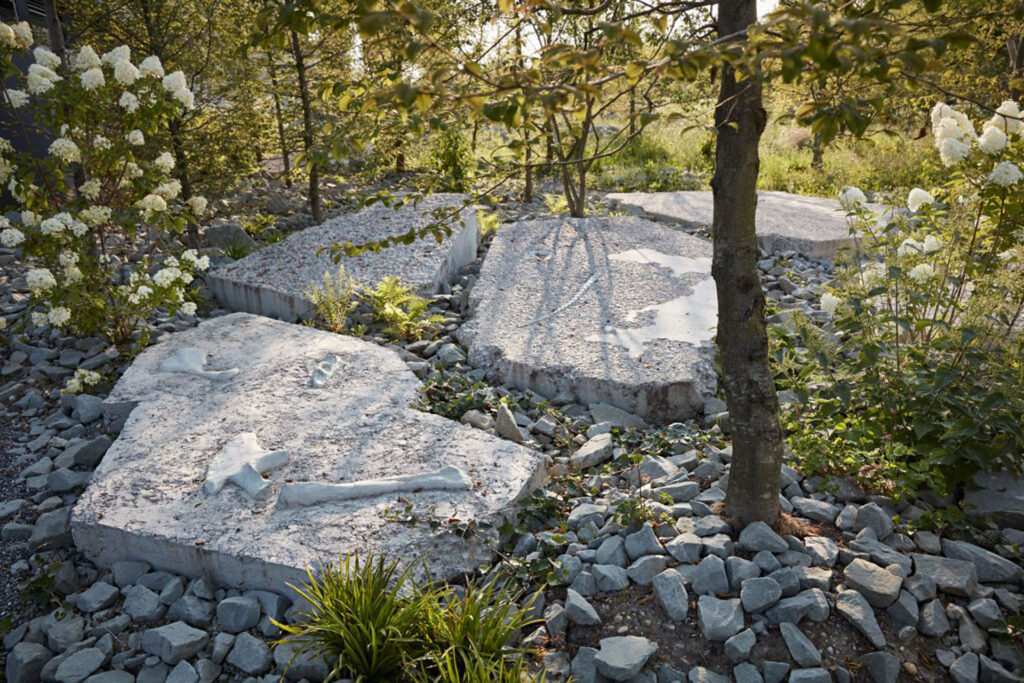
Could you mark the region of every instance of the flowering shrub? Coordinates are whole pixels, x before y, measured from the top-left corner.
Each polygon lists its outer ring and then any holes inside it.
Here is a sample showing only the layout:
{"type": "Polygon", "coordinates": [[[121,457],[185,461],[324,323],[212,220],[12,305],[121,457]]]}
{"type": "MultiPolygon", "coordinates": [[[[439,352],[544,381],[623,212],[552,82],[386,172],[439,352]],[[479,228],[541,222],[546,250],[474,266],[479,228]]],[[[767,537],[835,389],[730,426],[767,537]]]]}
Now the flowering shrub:
{"type": "Polygon", "coordinates": [[[833,290],[821,296],[821,307],[831,318],[824,335],[804,333],[803,344],[782,329],[781,353],[800,353],[805,364],[781,382],[802,398],[790,424],[793,448],[809,463],[825,471],[857,474],[866,483],[895,495],[925,489],[954,494],[979,471],[1024,473],[1021,451],[1024,440],[1024,368],[1019,330],[1024,304],[1024,234],[1024,185],[1019,165],[1024,154],[1022,116],[1014,103],[1008,101],[984,124],[980,136],[966,115],[942,103],[932,113],[933,135],[940,158],[949,169],[950,181],[933,193],[915,187],[901,206],[879,216],[866,209],[866,197],[856,188],[846,188],[840,197],[861,237],[857,256],[839,267],[833,290]]]}
{"type": "Polygon", "coordinates": [[[42,45],[32,50],[34,61],[23,74],[12,62],[13,54],[30,48],[31,34],[26,25],[0,25],[0,57],[5,77],[1,98],[24,133],[34,124],[57,135],[44,158],[15,154],[9,142],[0,139],[0,180],[19,204],[21,220],[16,224],[0,218],[0,245],[21,248],[28,266],[26,281],[32,297],[31,323],[70,329],[84,334],[105,333],[114,343],[129,343],[143,320],[157,307],[187,314],[195,313],[195,304],[187,299],[188,286],[196,273],[208,267],[208,259],[192,250],[162,259],[157,255],[173,248],[173,238],[206,209],[206,200],[198,195],[182,201],[180,183],[170,175],[176,162],[169,152],[151,150],[145,142],[182,108],[192,106],[193,96],[181,71],[166,74],[158,58],[149,56],[135,66],[128,47],[122,46],[100,56],[87,44],[68,58],[68,64],[42,45]]]}

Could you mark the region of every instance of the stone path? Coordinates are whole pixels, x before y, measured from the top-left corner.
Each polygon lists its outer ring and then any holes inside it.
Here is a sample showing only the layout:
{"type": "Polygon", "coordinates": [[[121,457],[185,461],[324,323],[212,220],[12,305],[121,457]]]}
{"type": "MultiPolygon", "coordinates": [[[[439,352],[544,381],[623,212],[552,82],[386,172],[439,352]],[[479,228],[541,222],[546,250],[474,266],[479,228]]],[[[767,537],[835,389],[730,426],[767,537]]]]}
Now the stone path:
{"type": "Polygon", "coordinates": [[[470,572],[493,556],[482,540],[464,542],[453,534],[433,533],[426,521],[410,528],[387,520],[388,509],[404,507],[398,497],[414,502],[424,516],[430,505],[438,518],[499,525],[516,512],[516,500],[544,482],[542,454],[411,407],[421,384],[395,352],[361,340],[245,314],[233,314],[204,322],[194,329],[172,335],[138,356],[106,399],[106,411],[116,422],[127,413],[127,419],[74,510],[73,532],[77,548],[103,568],[124,560],[139,560],[186,576],[203,576],[234,588],[279,590],[304,576],[305,566],[337,561],[339,554],[384,554],[407,561],[422,559],[433,578],[444,579],[470,572]],[[203,368],[180,363],[183,349],[190,356],[209,356],[203,368]]]}
{"type": "Polygon", "coordinates": [[[710,275],[710,245],[704,241],[642,218],[613,218],[527,220],[500,228],[470,296],[470,319],[458,335],[468,348],[470,364],[485,369],[492,380],[554,397],[563,393],[582,403],[608,403],[656,422],[669,422],[693,416],[716,387],[711,345],[717,318],[715,285],[710,275]]]}
{"type": "MultiPolygon", "coordinates": [[[[850,235],[845,213],[837,200],[804,196],[772,191],[760,191],[757,212],[757,235],[759,244],[764,250],[781,252],[792,250],[814,259],[834,259],[840,249],[852,247],[855,242],[850,235]]],[[[713,197],[711,191],[678,191],[647,193],[611,193],[606,197],[614,205],[641,211],[659,219],[699,226],[711,226],[713,213],[713,197]]]]}
{"type": "MultiPolygon", "coordinates": [[[[221,304],[229,310],[253,313],[292,322],[308,315],[313,308],[305,292],[322,283],[325,272],[337,276],[338,268],[327,252],[317,253],[335,243],[348,241],[359,244],[405,233],[416,227],[422,227],[433,221],[432,211],[457,210],[464,199],[463,195],[436,194],[397,210],[378,205],[330,219],[319,225],[302,230],[207,275],[208,284],[221,304]]],[[[454,234],[439,244],[431,238],[417,240],[408,245],[398,245],[380,253],[368,252],[342,261],[348,275],[363,285],[374,286],[386,275],[397,276],[423,294],[436,294],[450,282],[457,271],[475,258],[479,240],[479,230],[473,209],[465,209],[460,212],[465,226],[453,225],[454,234]]]]}

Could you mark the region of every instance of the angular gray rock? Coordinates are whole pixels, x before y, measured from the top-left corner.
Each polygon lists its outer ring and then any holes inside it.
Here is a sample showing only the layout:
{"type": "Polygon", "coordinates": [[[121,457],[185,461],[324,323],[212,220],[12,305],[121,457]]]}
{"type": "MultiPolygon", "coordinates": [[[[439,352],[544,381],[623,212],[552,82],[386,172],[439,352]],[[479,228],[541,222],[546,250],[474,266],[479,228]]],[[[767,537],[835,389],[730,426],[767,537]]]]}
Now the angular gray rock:
{"type": "Polygon", "coordinates": [[[85,648],[67,656],[56,669],[55,678],[60,683],[79,683],[96,671],[107,661],[107,654],[96,648],[85,648]]]}
{"type": "Polygon", "coordinates": [[[600,565],[596,564],[592,566],[592,574],[596,583],[598,590],[604,592],[614,592],[628,587],[629,583],[629,577],[627,571],[621,567],[614,565],[600,565]]]}
{"type": "Polygon", "coordinates": [[[956,659],[950,669],[950,677],[957,683],[976,683],[979,679],[979,656],[973,652],[969,652],[956,659]]]}
{"type": "Polygon", "coordinates": [[[566,616],[574,623],[584,626],[591,626],[600,624],[601,620],[593,606],[584,598],[571,588],[567,592],[565,603],[565,608],[566,616]]]}
{"type": "Polygon", "coordinates": [[[801,667],[815,667],[821,665],[821,653],[796,625],[784,621],[780,626],[781,635],[793,660],[801,667]]]}
{"type": "Polygon", "coordinates": [[[611,434],[598,434],[590,439],[570,457],[570,462],[574,468],[581,470],[599,465],[610,459],[613,453],[614,447],[611,434]]]}
{"type": "Polygon", "coordinates": [[[660,573],[666,568],[668,561],[667,556],[657,555],[646,555],[638,559],[628,567],[627,572],[630,579],[638,585],[645,586],[650,585],[656,575],[660,573]]]}
{"type": "Polygon", "coordinates": [[[748,578],[742,583],[740,595],[744,610],[749,613],[755,613],[765,610],[778,602],[782,594],[782,589],[776,580],[769,577],[748,578]]]}
{"type": "Polygon", "coordinates": [[[862,593],[873,607],[884,609],[894,602],[898,596],[902,583],[902,578],[870,562],[860,559],[855,559],[844,568],[844,580],[847,586],[862,593]]]}
{"type": "Polygon", "coordinates": [[[798,669],[791,672],[789,679],[789,683],[831,683],[832,678],[827,669],[820,668],[798,669]]]}
{"type": "Polygon", "coordinates": [[[788,543],[763,521],[757,521],[748,525],[739,535],[738,548],[752,552],[767,551],[777,553],[783,552],[789,549],[788,543]]]}
{"type": "Polygon", "coordinates": [[[747,628],[726,640],[724,644],[724,651],[728,659],[734,664],[744,661],[749,658],[751,652],[756,643],[756,636],[752,630],[747,628]]]}
{"type": "Polygon", "coordinates": [[[261,640],[248,633],[243,633],[236,636],[233,647],[227,657],[226,661],[251,676],[263,674],[270,670],[273,661],[269,647],[261,640]]]}
{"type": "Polygon", "coordinates": [[[675,621],[682,621],[686,619],[688,612],[688,595],[683,577],[676,569],[667,569],[655,576],[652,582],[654,593],[660,604],[668,616],[675,621]]]}
{"type": "Polygon", "coordinates": [[[54,653],[42,645],[37,643],[23,641],[13,646],[7,655],[5,673],[6,671],[6,683],[38,683],[43,667],[54,657],[54,653]]]}
{"type": "Polygon", "coordinates": [[[730,589],[724,561],[720,557],[713,555],[708,555],[697,566],[691,585],[694,593],[698,595],[709,595],[713,596],[728,593],[730,589]]]}
{"type": "Polygon", "coordinates": [[[681,533],[665,544],[665,549],[679,562],[685,564],[690,564],[699,562],[703,546],[701,539],[692,533],[681,533]]]}
{"type": "Polygon", "coordinates": [[[930,637],[940,637],[946,634],[950,628],[950,624],[945,609],[940,600],[934,599],[920,607],[917,628],[923,635],[930,637]]]}
{"type": "Polygon", "coordinates": [[[85,613],[90,613],[105,609],[115,604],[120,597],[120,593],[117,588],[104,582],[100,581],[95,583],[79,595],[76,602],[77,609],[85,613]]]}
{"type": "Polygon", "coordinates": [[[51,550],[68,546],[73,544],[71,529],[72,506],[66,506],[40,515],[37,519],[28,542],[30,549],[35,550],[51,550]]]}
{"type": "Polygon", "coordinates": [[[625,537],[624,549],[631,560],[634,560],[645,555],[664,555],[665,551],[653,529],[648,523],[645,523],[640,530],[625,537]]]}
{"type": "Polygon", "coordinates": [[[804,538],[804,545],[812,560],[813,565],[825,567],[834,567],[838,556],[838,546],[831,538],[818,536],[811,536],[804,538]]]}
{"type": "Polygon", "coordinates": [[[889,652],[876,651],[862,656],[859,660],[873,683],[896,683],[900,670],[900,662],[899,658],[889,652]]]}
{"type": "Polygon", "coordinates": [[[141,646],[144,651],[159,658],[169,665],[174,665],[181,660],[190,658],[201,650],[206,644],[208,640],[207,633],[179,621],[143,632],[141,640],[141,646]]]}
{"type": "Polygon", "coordinates": [[[857,516],[854,522],[853,530],[858,531],[868,528],[873,530],[877,539],[883,542],[893,531],[894,525],[891,516],[887,513],[877,504],[873,502],[862,506],[858,509],[857,516]]]}
{"type": "Polygon", "coordinates": [[[698,601],[698,619],[701,630],[707,640],[724,641],[736,634],[744,628],[744,618],[741,604],[739,599],[720,599],[703,594],[698,601]]]}
{"type": "Polygon", "coordinates": [[[223,631],[236,634],[254,627],[258,623],[260,616],[260,604],[253,596],[244,596],[229,597],[219,603],[216,610],[218,624],[223,631]]]}
{"type": "Polygon", "coordinates": [[[158,594],[141,585],[133,585],[126,590],[124,603],[122,608],[131,618],[136,623],[150,623],[159,620],[164,614],[165,608],[161,602],[158,594]]]}
{"type": "Polygon", "coordinates": [[[863,595],[856,590],[844,590],[839,593],[836,600],[836,610],[854,626],[874,647],[879,648],[885,647],[886,643],[884,635],[875,618],[872,608],[863,595]]]}
{"type": "Polygon", "coordinates": [[[972,562],[956,559],[916,553],[911,556],[913,560],[915,572],[933,581],[940,590],[955,595],[966,597],[971,597],[977,587],[978,579],[977,570],[972,562]]]}
{"type": "Polygon", "coordinates": [[[599,649],[594,658],[597,669],[600,674],[612,680],[619,681],[629,681],[636,677],[647,661],[658,649],[658,644],[640,636],[621,636],[604,638],[599,641],[599,649]]]}
{"type": "Polygon", "coordinates": [[[1024,570],[1015,563],[981,547],[967,542],[945,539],[941,540],[943,554],[947,557],[968,562],[975,566],[978,580],[982,582],[992,583],[1015,582],[1024,578],[1024,570]]]}

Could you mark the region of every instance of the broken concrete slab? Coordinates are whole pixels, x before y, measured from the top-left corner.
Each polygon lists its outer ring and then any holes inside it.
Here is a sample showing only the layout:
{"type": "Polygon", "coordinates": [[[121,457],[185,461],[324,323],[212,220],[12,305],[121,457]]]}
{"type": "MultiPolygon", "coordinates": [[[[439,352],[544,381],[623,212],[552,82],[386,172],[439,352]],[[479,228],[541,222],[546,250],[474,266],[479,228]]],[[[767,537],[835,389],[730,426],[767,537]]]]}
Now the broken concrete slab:
{"type": "Polygon", "coordinates": [[[486,371],[491,379],[550,397],[569,391],[582,403],[608,403],[653,422],[670,422],[694,416],[716,388],[712,342],[717,320],[716,286],[711,276],[711,244],[668,226],[635,217],[597,217],[577,219],[559,218],[520,222],[502,227],[492,243],[469,301],[471,316],[458,334],[469,350],[469,363],[486,371]]]}
{"type": "MultiPolygon", "coordinates": [[[[771,251],[796,251],[811,259],[834,259],[840,250],[852,247],[855,241],[850,233],[845,212],[837,199],[801,196],[783,192],[759,191],[756,218],[758,243],[764,249],[771,251]]],[[[711,226],[713,213],[713,194],[709,191],[608,193],[607,199],[615,205],[638,209],[657,219],[698,227],[711,226]]]]}
{"type": "Polygon", "coordinates": [[[435,579],[447,579],[474,570],[493,556],[484,531],[463,539],[445,523],[456,516],[461,524],[498,525],[515,514],[517,500],[544,482],[544,455],[450,420],[410,408],[421,384],[395,351],[354,338],[240,313],[209,320],[193,329],[168,336],[141,354],[118,382],[107,401],[115,406],[133,407],[117,440],[113,443],[74,510],[73,533],[78,549],[103,568],[123,560],[144,560],[157,569],[212,579],[236,588],[281,590],[286,583],[302,580],[305,565],[316,567],[357,551],[362,557],[382,553],[404,562],[423,561],[435,579]],[[185,348],[204,351],[204,371],[238,370],[236,375],[161,370],[163,362],[185,348]],[[326,356],[335,356],[336,371],[325,382],[311,387],[310,378],[326,356]],[[404,508],[409,501],[420,521],[410,526],[394,519],[404,508]],[[431,519],[442,520],[440,531],[431,531],[431,519]],[[228,476],[251,469],[251,477],[228,476]]]}
{"type": "Polygon", "coordinates": [[[386,276],[396,276],[423,295],[435,294],[453,279],[456,272],[476,258],[480,232],[473,208],[459,210],[465,197],[457,194],[435,194],[396,210],[379,204],[364,209],[356,213],[339,216],[299,232],[208,274],[207,282],[222,305],[229,310],[253,313],[292,322],[307,316],[314,310],[306,292],[323,283],[324,273],[337,276],[338,268],[327,251],[319,252],[335,243],[366,243],[426,226],[444,216],[454,232],[440,244],[433,238],[418,239],[407,245],[398,245],[377,253],[369,251],[355,257],[343,257],[341,263],[349,276],[362,285],[374,287],[386,276]],[[464,225],[460,225],[455,215],[461,216],[464,225]]]}

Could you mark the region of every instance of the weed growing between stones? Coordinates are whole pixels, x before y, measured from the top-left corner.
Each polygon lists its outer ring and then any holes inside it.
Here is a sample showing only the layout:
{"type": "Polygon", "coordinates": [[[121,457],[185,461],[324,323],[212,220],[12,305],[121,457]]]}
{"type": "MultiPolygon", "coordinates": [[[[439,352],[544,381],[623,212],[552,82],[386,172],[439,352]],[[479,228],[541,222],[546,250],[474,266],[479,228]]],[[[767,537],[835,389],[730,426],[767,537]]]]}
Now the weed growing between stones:
{"type": "Polygon", "coordinates": [[[321,284],[308,290],[304,293],[313,302],[316,312],[314,320],[317,326],[332,332],[339,333],[344,332],[348,325],[348,315],[354,311],[356,304],[353,299],[357,286],[355,282],[346,272],[343,265],[340,265],[335,276],[325,271],[321,284]]]}
{"type": "Polygon", "coordinates": [[[384,325],[384,334],[399,339],[421,339],[434,325],[444,322],[443,316],[427,315],[429,300],[414,293],[412,287],[403,284],[399,278],[387,275],[375,288],[365,290],[359,294],[360,298],[369,304],[375,321],[384,325]]]}
{"type": "Polygon", "coordinates": [[[359,559],[348,556],[335,567],[330,565],[315,575],[311,570],[304,585],[292,587],[310,603],[302,618],[293,624],[275,623],[287,634],[278,644],[299,643],[296,655],[309,651],[326,661],[330,669],[327,681],[348,678],[358,681],[518,681],[525,665],[522,660],[527,651],[505,648],[517,633],[532,622],[529,605],[520,606],[513,595],[494,585],[480,586],[472,583],[461,589],[416,584],[411,577],[411,566],[400,572],[396,562],[382,557],[359,559]]]}

